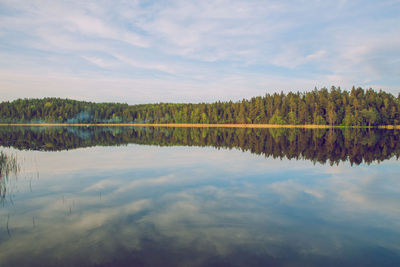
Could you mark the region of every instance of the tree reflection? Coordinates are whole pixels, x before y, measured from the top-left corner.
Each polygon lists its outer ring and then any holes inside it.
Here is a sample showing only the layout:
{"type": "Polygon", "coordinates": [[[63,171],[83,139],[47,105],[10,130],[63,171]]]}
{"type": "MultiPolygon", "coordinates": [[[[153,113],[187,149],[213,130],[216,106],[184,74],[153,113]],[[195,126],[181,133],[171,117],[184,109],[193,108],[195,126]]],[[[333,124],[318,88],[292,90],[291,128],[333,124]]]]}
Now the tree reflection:
{"type": "Polygon", "coordinates": [[[341,162],[348,161],[352,164],[379,162],[394,157],[398,158],[400,154],[400,131],[392,130],[368,129],[299,129],[286,129],[282,128],[268,129],[234,128],[174,128],[152,127],[17,127],[0,127],[0,145],[22,149],[50,151],[55,151],[94,146],[110,146],[132,144],[167,146],[210,146],[218,148],[236,148],[253,153],[275,158],[300,159],[305,159],[321,163],[337,164],[341,162]]]}

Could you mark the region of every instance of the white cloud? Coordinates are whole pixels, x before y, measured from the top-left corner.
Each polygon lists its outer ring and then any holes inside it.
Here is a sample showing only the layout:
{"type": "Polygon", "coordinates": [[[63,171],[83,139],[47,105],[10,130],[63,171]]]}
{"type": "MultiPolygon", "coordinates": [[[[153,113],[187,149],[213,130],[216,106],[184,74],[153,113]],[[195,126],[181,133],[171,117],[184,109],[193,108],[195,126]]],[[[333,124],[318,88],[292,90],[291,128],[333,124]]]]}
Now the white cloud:
{"type": "Polygon", "coordinates": [[[144,62],[140,60],[131,58],[131,57],[115,54],[113,54],[114,57],[120,61],[125,63],[132,67],[140,69],[153,70],[155,70],[163,72],[170,74],[174,74],[177,72],[170,66],[168,66],[162,63],[152,62],[144,62]]]}
{"type": "Polygon", "coordinates": [[[107,100],[132,99],[131,103],[181,101],[235,100],[263,94],[267,91],[305,90],[320,86],[336,85],[346,89],[356,84],[365,87],[376,86],[397,93],[400,74],[400,30],[400,19],[395,14],[400,8],[398,2],[388,1],[371,2],[349,1],[313,1],[298,3],[283,1],[177,1],[142,3],[137,1],[119,2],[20,1],[2,1],[3,11],[0,17],[0,41],[3,55],[0,59],[0,73],[5,80],[1,81],[0,89],[5,100],[20,97],[41,97],[51,95],[86,98],[91,97],[94,101],[107,100]]]}
{"type": "Polygon", "coordinates": [[[83,100],[92,100],[110,102],[117,101],[132,103],[173,102],[212,102],[217,100],[239,100],[257,95],[264,95],[268,90],[278,91],[282,90],[287,91],[294,89],[298,90],[312,88],[319,85],[312,80],[302,79],[294,79],[297,86],[293,86],[293,80],[289,81],[284,77],[278,77],[259,75],[223,75],[218,78],[218,73],[210,74],[206,72],[204,80],[199,81],[186,79],[182,80],[154,78],[134,78],[100,77],[93,76],[79,77],[72,74],[66,75],[60,75],[56,73],[47,73],[43,75],[39,73],[29,74],[6,71],[0,71],[0,88],[8,88],[1,96],[3,100],[11,100],[17,96],[24,97],[35,97],[50,96],[83,100]]]}
{"type": "Polygon", "coordinates": [[[93,64],[103,68],[109,68],[114,66],[116,65],[111,62],[108,62],[102,58],[98,57],[90,56],[82,56],[82,58],[92,63],[93,64]]]}

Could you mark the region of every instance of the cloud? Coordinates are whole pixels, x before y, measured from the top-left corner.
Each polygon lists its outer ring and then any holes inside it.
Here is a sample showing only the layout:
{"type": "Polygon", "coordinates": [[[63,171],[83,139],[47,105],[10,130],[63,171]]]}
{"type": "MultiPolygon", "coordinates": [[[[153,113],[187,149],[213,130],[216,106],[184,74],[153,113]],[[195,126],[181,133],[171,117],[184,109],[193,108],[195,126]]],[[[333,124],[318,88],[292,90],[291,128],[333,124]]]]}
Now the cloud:
{"type": "Polygon", "coordinates": [[[110,68],[116,66],[116,64],[112,62],[106,60],[100,57],[92,56],[82,56],[82,58],[88,61],[93,64],[102,68],[110,68]]]}
{"type": "Polygon", "coordinates": [[[297,85],[296,87],[284,77],[277,77],[261,75],[251,75],[247,77],[243,75],[224,75],[218,78],[218,73],[212,74],[203,74],[204,78],[184,79],[163,79],[156,76],[152,78],[141,77],[137,78],[99,77],[91,74],[84,77],[47,72],[43,76],[39,73],[29,74],[0,70],[0,88],[7,88],[2,96],[2,100],[11,100],[17,95],[24,97],[34,97],[51,96],[92,101],[113,102],[143,103],[166,102],[210,102],[219,100],[239,100],[257,95],[264,95],[268,89],[289,91],[294,88],[308,89],[318,85],[313,80],[295,79],[297,85]],[[94,100],[93,92],[97,92],[94,100]]]}
{"type": "Polygon", "coordinates": [[[120,61],[130,66],[138,69],[153,70],[164,72],[168,74],[175,74],[176,72],[173,67],[166,65],[162,63],[152,62],[146,62],[131,58],[126,56],[115,54],[113,54],[114,57],[120,61]]]}
{"type": "Polygon", "coordinates": [[[0,2],[2,12],[0,16],[0,42],[1,46],[0,73],[7,80],[0,83],[3,99],[13,99],[19,97],[65,96],[81,99],[118,101],[122,96],[131,103],[192,101],[235,100],[271,92],[293,90],[310,90],[315,87],[336,85],[349,89],[352,85],[368,87],[373,86],[388,90],[394,93],[398,92],[400,61],[400,20],[398,16],[400,6],[397,1],[311,1],[295,4],[290,1],[188,1],[159,1],[144,3],[137,1],[111,3],[107,1],[73,3],[69,1],[4,1],[0,2]],[[99,80],[104,81],[107,87],[98,92],[99,80]],[[54,77],[63,77],[61,82],[54,83],[54,77]]]}

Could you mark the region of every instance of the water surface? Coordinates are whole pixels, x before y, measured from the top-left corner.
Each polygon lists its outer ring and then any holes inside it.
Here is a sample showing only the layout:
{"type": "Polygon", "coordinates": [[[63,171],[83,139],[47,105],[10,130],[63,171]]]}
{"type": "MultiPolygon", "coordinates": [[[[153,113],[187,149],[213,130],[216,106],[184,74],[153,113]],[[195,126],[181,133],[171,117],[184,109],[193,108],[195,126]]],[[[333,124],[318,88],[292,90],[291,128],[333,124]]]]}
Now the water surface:
{"type": "Polygon", "coordinates": [[[234,129],[95,127],[0,127],[0,177],[1,198],[0,217],[0,266],[274,266],[400,266],[400,166],[397,159],[400,154],[400,132],[387,130],[267,129],[234,129]]]}

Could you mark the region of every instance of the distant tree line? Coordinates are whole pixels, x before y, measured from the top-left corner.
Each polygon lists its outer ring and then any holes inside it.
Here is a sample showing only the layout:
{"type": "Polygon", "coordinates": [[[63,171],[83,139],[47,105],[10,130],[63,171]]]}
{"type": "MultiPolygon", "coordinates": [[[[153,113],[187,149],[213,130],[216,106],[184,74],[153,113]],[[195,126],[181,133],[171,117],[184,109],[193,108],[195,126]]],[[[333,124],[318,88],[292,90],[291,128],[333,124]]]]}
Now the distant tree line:
{"type": "Polygon", "coordinates": [[[210,103],[190,104],[161,103],[155,104],[132,105],[116,103],[97,103],[56,98],[30,99],[20,99],[10,102],[0,102],[0,122],[7,123],[33,122],[62,123],[213,123],[258,124],[305,124],[328,125],[372,126],[381,125],[400,125],[400,94],[396,97],[382,90],[378,92],[372,89],[353,88],[349,91],[334,87],[329,90],[325,88],[302,93],[298,92],[266,94],[265,96],[254,97],[249,100],[210,103]]]}
{"type": "Polygon", "coordinates": [[[382,161],[393,157],[400,158],[400,131],[396,131],[376,129],[285,129],[281,128],[269,129],[235,128],[198,128],[134,127],[0,127],[0,145],[6,147],[12,147],[20,149],[51,151],[56,151],[95,146],[111,146],[131,144],[155,145],[160,146],[209,146],[228,149],[235,148],[268,157],[294,159],[306,159],[314,162],[335,164],[348,161],[352,164],[369,163],[376,161],[382,161]]]}

